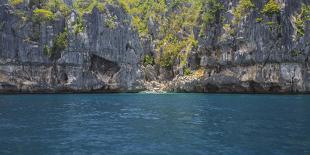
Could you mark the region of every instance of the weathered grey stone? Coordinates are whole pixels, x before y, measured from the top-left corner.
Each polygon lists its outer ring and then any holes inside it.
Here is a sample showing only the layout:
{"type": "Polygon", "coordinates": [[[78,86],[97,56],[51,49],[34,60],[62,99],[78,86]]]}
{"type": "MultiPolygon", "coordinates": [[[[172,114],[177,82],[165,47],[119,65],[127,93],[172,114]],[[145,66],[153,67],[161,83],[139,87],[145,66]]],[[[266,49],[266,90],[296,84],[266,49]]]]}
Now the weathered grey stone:
{"type": "MultiPolygon", "coordinates": [[[[292,16],[296,15],[302,3],[309,4],[308,0],[279,0],[281,7],[281,14],[270,17],[264,16],[260,11],[267,0],[251,0],[257,8],[251,10],[236,24],[231,24],[234,18],[232,13],[239,0],[219,0],[225,7],[215,18],[217,22],[207,26],[204,36],[199,35],[201,28],[196,27],[192,30],[187,28],[178,31],[175,35],[180,39],[187,37],[193,32],[195,37],[198,41],[198,46],[190,50],[186,64],[180,65],[181,59],[177,58],[172,66],[168,68],[161,67],[157,64],[142,67],[143,58],[147,53],[157,59],[163,55],[163,49],[157,49],[155,40],[161,40],[164,36],[159,34],[159,23],[152,19],[148,19],[148,28],[149,34],[148,38],[140,38],[136,30],[131,27],[130,23],[131,17],[120,7],[113,5],[106,5],[106,10],[103,14],[96,8],[90,13],[84,15],[82,19],[84,24],[84,31],[77,33],[74,28],[79,15],[73,10],[67,18],[59,16],[55,21],[36,23],[29,19],[25,21],[15,12],[21,8],[26,10],[24,16],[32,17],[32,12],[27,3],[15,7],[9,6],[6,0],[0,2],[0,92],[88,92],[92,91],[111,92],[129,91],[136,92],[141,90],[154,88],[155,92],[161,91],[188,92],[259,92],[263,93],[270,92],[284,93],[293,92],[310,92],[310,21],[305,21],[305,36],[298,38],[297,33],[292,16]],[[68,46],[55,57],[51,58],[44,52],[45,47],[52,47],[57,36],[66,30],[68,34],[68,46]],[[183,67],[188,67],[193,71],[193,75],[185,76],[183,72],[183,67]],[[114,28],[107,26],[107,19],[110,19],[115,16],[114,28]],[[224,24],[228,24],[236,32],[231,34],[224,29],[224,24]],[[206,71],[202,77],[196,77],[195,72],[201,68],[206,71]],[[264,22],[257,22],[256,18],[263,18],[264,22]],[[276,26],[270,26],[266,22],[274,22],[276,26]]],[[[177,13],[181,11],[178,7],[168,11],[177,13]]],[[[65,0],[65,4],[72,5],[73,0],[65,0]]],[[[181,54],[185,55],[186,51],[182,49],[181,54]]],[[[184,6],[191,7],[189,2],[184,6]]]]}
{"type": "Polygon", "coordinates": [[[153,81],[157,79],[157,74],[155,69],[154,66],[150,65],[148,65],[144,68],[145,80],[148,81],[153,81]]]}
{"type": "MultiPolygon", "coordinates": [[[[69,17],[65,19],[61,17],[52,22],[33,23],[30,19],[21,25],[21,18],[13,14],[16,9],[8,5],[0,5],[0,20],[3,24],[0,31],[0,71],[1,75],[0,82],[2,83],[0,88],[1,92],[10,91],[34,92],[39,91],[49,92],[66,91],[78,92],[101,91],[137,91],[143,89],[143,73],[140,68],[141,59],[143,52],[138,35],[127,23],[123,23],[124,20],[130,20],[130,17],[119,7],[108,5],[106,13],[101,13],[96,7],[91,14],[87,14],[83,17],[85,30],[79,34],[74,31],[74,24],[77,19],[77,14],[73,11],[69,17]],[[59,33],[64,32],[65,28],[68,30],[68,47],[62,51],[58,58],[54,59],[49,58],[44,52],[45,46],[52,48],[54,39],[59,33]],[[105,20],[109,16],[116,16],[115,29],[109,28],[105,25],[105,20]]],[[[64,1],[70,5],[73,1],[64,1]]]]}

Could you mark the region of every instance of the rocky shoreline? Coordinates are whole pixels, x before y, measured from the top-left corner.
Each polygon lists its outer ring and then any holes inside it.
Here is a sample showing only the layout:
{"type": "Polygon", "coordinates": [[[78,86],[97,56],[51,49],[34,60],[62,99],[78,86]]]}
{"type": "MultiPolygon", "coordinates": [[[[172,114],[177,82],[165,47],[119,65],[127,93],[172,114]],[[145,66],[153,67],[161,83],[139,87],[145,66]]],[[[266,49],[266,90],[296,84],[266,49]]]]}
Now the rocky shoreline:
{"type": "MultiPolygon", "coordinates": [[[[252,0],[255,9],[249,9],[242,19],[236,24],[236,18],[233,13],[241,4],[239,0],[218,1],[224,6],[214,14],[214,21],[205,27],[206,30],[197,26],[185,27],[177,31],[174,40],[179,40],[179,44],[187,41],[185,46],[178,51],[178,55],[169,55],[170,49],[164,50],[177,45],[168,45],[171,39],[162,45],[158,43],[168,37],[161,34],[162,23],[151,18],[147,20],[148,37],[142,37],[138,29],[130,22],[136,18],[117,3],[104,5],[104,13],[100,7],[95,7],[89,12],[82,15],[73,9],[66,16],[62,14],[61,10],[55,11],[53,20],[33,19],[39,6],[29,7],[29,0],[15,6],[6,1],[0,1],[0,93],[103,93],[136,92],[159,93],[167,92],[228,93],[262,93],[301,94],[310,92],[310,20],[305,20],[302,28],[304,35],[298,37],[298,28],[295,23],[303,5],[310,8],[307,1],[301,0],[275,1],[280,7],[279,13],[269,16],[262,14],[263,7],[270,0],[252,0]]],[[[164,21],[182,13],[184,10],[191,8],[195,4],[187,3],[175,8],[169,8],[164,17],[164,21]]],[[[74,1],[70,0],[64,0],[64,5],[71,6],[74,1]]],[[[201,23],[202,18],[200,14],[197,18],[197,25],[201,23]]],[[[212,9],[208,4],[204,9],[212,9]]]]}

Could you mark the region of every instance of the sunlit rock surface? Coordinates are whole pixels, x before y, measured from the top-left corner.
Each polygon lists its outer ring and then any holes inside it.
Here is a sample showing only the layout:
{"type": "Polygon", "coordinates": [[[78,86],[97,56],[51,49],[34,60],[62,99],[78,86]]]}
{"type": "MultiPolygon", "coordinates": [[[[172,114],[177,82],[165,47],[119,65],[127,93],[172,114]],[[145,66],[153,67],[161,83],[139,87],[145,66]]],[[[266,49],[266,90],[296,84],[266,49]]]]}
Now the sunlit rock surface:
{"type": "MultiPolygon", "coordinates": [[[[233,18],[232,9],[238,4],[237,0],[221,1],[226,10],[221,12],[219,18],[224,17],[223,23],[208,26],[207,37],[196,36],[198,43],[198,48],[189,54],[186,64],[193,74],[196,70],[203,68],[204,72],[201,76],[186,75],[177,61],[169,70],[156,64],[150,65],[143,65],[143,59],[146,54],[159,55],[152,39],[141,38],[130,22],[132,18],[125,10],[118,6],[112,5],[104,6],[108,13],[102,13],[96,7],[89,13],[84,15],[82,19],[85,24],[84,30],[80,32],[75,32],[75,24],[79,18],[75,11],[70,12],[69,17],[65,18],[61,16],[50,22],[35,23],[30,20],[24,20],[18,16],[18,11],[16,7],[11,6],[5,1],[0,1],[0,92],[132,92],[137,92],[145,90],[155,91],[189,92],[246,92],[273,93],[310,92],[310,71],[309,64],[310,35],[309,21],[305,21],[306,23],[304,36],[297,38],[293,18],[300,9],[302,3],[309,5],[307,0],[294,0],[276,1],[282,6],[280,15],[264,19],[277,25],[271,26],[265,23],[257,22],[257,18],[261,17],[259,11],[267,1],[253,0],[257,9],[253,9],[235,26],[235,35],[231,36],[224,28],[224,24],[231,24],[233,18]],[[52,47],[55,37],[64,31],[68,32],[68,44],[65,49],[51,57],[45,53],[45,46],[52,47]],[[107,26],[107,21],[111,16],[115,17],[113,28],[107,26]]],[[[154,39],[158,39],[158,29],[160,25],[151,19],[148,19],[148,29],[154,39]]],[[[186,35],[186,31],[192,31],[196,34],[196,30],[185,30],[177,34],[181,38],[186,35]]],[[[72,0],[65,0],[65,4],[72,5],[72,0]]],[[[32,17],[32,11],[24,13],[32,17]]],[[[26,4],[17,7],[27,8],[26,4]]]]}

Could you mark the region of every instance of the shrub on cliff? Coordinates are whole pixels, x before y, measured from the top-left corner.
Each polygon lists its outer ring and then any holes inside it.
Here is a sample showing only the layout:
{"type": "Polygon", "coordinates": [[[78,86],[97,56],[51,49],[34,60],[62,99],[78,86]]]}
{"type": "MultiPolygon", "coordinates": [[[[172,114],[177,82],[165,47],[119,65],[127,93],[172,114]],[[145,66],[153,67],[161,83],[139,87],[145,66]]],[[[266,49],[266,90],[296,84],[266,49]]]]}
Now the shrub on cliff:
{"type": "Polygon", "coordinates": [[[128,0],[118,0],[118,3],[128,14],[130,10],[129,4],[132,4],[134,2],[128,2],[128,0]]]}
{"type": "Polygon", "coordinates": [[[280,12],[280,7],[278,3],[274,0],[269,0],[269,2],[265,5],[264,6],[262,12],[262,13],[268,15],[266,16],[271,16],[275,14],[279,14],[280,12]]]}
{"type": "Polygon", "coordinates": [[[189,76],[191,73],[191,72],[190,68],[186,67],[184,67],[183,70],[183,72],[185,76],[189,76]]]}
{"type": "Polygon", "coordinates": [[[15,6],[16,6],[23,3],[25,1],[23,0],[10,0],[8,1],[10,5],[15,6]]]}
{"type": "Polygon", "coordinates": [[[67,47],[68,43],[68,33],[65,29],[65,31],[61,33],[55,38],[53,42],[54,42],[52,50],[56,52],[60,52],[64,50],[67,47]]]}
{"type": "Polygon", "coordinates": [[[154,64],[154,60],[152,56],[148,55],[145,55],[144,60],[144,64],[145,66],[149,65],[153,65],[154,64]]]}
{"type": "Polygon", "coordinates": [[[242,18],[246,15],[247,15],[247,13],[250,9],[255,8],[255,6],[252,2],[251,0],[240,0],[239,3],[233,11],[233,14],[235,18],[233,21],[235,24],[239,23],[242,18]]]}
{"type": "Polygon", "coordinates": [[[216,18],[216,17],[220,12],[220,11],[224,9],[224,6],[217,0],[208,0],[206,6],[207,4],[207,9],[206,9],[204,14],[203,15],[204,26],[206,26],[210,24],[215,22],[216,18]]]}
{"type": "Polygon", "coordinates": [[[40,22],[53,20],[54,19],[54,15],[51,11],[44,9],[35,9],[33,12],[34,18],[35,20],[40,22]]]}
{"type": "Polygon", "coordinates": [[[55,13],[58,11],[61,12],[62,15],[66,16],[70,13],[71,9],[65,4],[63,0],[48,0],[46,4],[44,4],[43,8],[52,12],[55,13]]]}
{"type": "Polygon", "coordinates": [[[42,6],[48,1],[46,0],[29,0],[28,8],[29,6],[29,8],[33,8],[33,6],[35,6],[39,8],[41,8],[41,6],[42,6]]]}
{"type": "Polygon", "coordinates": [[[115,29],[117,25],[116,25],[115,21],[117,17],[116,16],[112,16],[112,17],[105,19],[105,26],[110,29],[115,29]]]}
{"type": "Polygon", "coordinates": [[[55,59],[59,57],[60,57],[60,53],[67,48],[68,44],[68,33],[66,29],[64,32],[58,34],[53,40],[53,44],[51,48],[49,46],[45,45],[43,49],[44,54],[46,55],[50,58],[55,59]]]}
{"type": "Polygon", "coordinates": [[[165,52],[163,56],[160,57],[159,62],[160,66],[166,68],[171,68],[173,65],[175,61],[176,57],[174,53],[170,52],[165,52]]]}
{"type": "Polygon", "coordinates": [[[307,5],[303,4],[301,8],[301,10],[295,18],[295,23],[297,31],[297,36],[300,37],[304,36],[305,30],[305,21],[310,21],[310,5],[307,5]]]}
{"type": "Polygon", "coordinates": [[[79,15],[83,16],[83,14],[87,13],[91,13],[94,8],[96,7],[100,10],[98,11],[104,12],[105,8],[105,3],[101,2],[97,0],[75,0],[73,4],[73,8],[76,9],[79,14],[79,15]]]}

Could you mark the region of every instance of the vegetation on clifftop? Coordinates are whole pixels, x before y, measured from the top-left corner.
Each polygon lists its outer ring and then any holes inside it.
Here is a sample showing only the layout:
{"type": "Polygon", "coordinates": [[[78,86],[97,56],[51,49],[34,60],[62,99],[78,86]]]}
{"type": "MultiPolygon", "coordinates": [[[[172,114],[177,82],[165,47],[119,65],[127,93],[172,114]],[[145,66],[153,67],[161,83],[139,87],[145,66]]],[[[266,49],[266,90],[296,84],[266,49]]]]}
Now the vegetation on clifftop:
{"type": "Polygon", "coordinates": [[[23,3],[25,1],[21,0],[10,0],[8,1],[10,5],[15,6],[16,6],[23,3]]]}
{"type": "MultiPolygon", "coordinates": [[[[85,15],[92,13],[93,9],[97,8],[101,13],[106,15],[104,21],[104,26],[110,29],[115,29],[123,24],[118,22],[117,15],[109,13],[109,9],[115,7],[130,15],[132,19],[126,18],[126,26],[130,25],[132,29],[138,33],[141,39],[151,41],[156,54],[153,53],[144,57],[143,64],[157,65],[160,67],[168,69],[177,68],[183,69],[185,76],[190,69],[188,62],[191,51],[198,51],[201,49],[209,49],[220,58],[221,52],[214,47],[201,47],[204,46],[213,46],[209,44],[198,44],[198,41],[205,41],[211,38],[215,38],[211,42],[222,41],[228,38],[229,39],[236,37],[238,29],[236,29],[245,18],[247,16],[251,15],[255,16],[254,22],[263,24],[272,27],[277,27],[276,18],[270,18],[281,13],[281,5],[275,0],[267,0],[260,10],[253,4],[254,0],[240,0],[235,3],[228,4],[223,0],[128,0],[74,0],[72,6],[68,6],[63,0],[30,0],[29,7],[33,14],[33,19],[38,22],[43,22],[56,20],[60,16],[67,19],[72,10],[76,12],[78,17],[72,25],[75,35],[84,31],[86,27],[84,19],[85,15]],[[217,35],[223,35],[224,37],[221,36],[217,38],[217,35]]],[[[295,24],[298,36],[303,36],[305,32],[305,21],[309,19],[309,6],[303,5],[300,11],[296,13],[295,20],[295,24]]],[[[65,34],[60,34],[54,38],[55,45],[50,48],[46,47],[47,53],[51,53],[65,49],[67,43],[65,34]]],[[[14,6],[25,3],[25,0],[9,0],[10,4],[14,6]]]]}
{"type": "Polygon", "coordinates": [[[94,8],[96,7],[102,12],[104,12],[105,8],[105,3],[98,0],[75,0],[73,4],[73,8],[79,13],[79,15],[83,16],[86,13],[91,13],[94,8]]]}
{"type": "Polygon", "coordinates": [[[303,4],[300,11],[295,18],[295,25],[297,29],[297,36],[300,37],[304,36],[306,23],[304,22],[309,21],[310,21],[310,5],[307,5],[303,4]]]}
{"type": "Polygon", "coordinates": [[[268,15],[266,16],[271,16],[275,14],[280,14],[280,7],[278,3],[274,0],[269,0],[269,2],[265,5],[264,6],[262,12],[262,13],[268,15]]]}
{"type": "Polygon", "coordinates": [[[55,16],[54,15],[51,11],[43,9],[35,9],[33,12],[34,17],[35,21],[39,21],[40,22],[53,20],[55,16]]]}
{"type": "Polygon", "coordinates": [[[248,14],[249,10],[255,8],[255,6],[251,0],[240,0],[239,3],[233,11],[233,14],[235,19],[233,21],[234,25],[235,24],[239,23],[242,18],[248,14]]]}

